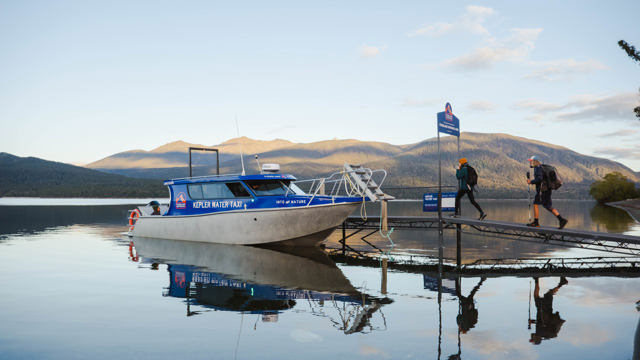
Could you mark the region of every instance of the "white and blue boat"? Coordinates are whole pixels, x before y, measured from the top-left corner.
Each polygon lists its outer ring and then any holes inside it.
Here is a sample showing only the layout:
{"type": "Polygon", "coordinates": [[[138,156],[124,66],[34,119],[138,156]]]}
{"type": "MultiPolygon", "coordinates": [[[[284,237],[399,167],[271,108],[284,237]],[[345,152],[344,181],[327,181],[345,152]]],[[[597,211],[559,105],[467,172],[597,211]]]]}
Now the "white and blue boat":
{"type": "Polygon", "coordinates": [[[159,215],[154,215],[151,206],[142,206],[129,212],[129,236],[243,245],[276,244],[282,245],[311,246],[319,244],[359,206],[368,200],[374,201],[392,198],[381,191],[380,186],[386,177],[386,172],[382,170],[373,171],[358,165],[345,164],[344,169],[326,178],[298,181],[291,175],[279,173],[279,165],[265,164],[260,174],[246,175],[218,175],[184,178],[165,181],[170,193],[169,204],[162,207],[159,215]]]}

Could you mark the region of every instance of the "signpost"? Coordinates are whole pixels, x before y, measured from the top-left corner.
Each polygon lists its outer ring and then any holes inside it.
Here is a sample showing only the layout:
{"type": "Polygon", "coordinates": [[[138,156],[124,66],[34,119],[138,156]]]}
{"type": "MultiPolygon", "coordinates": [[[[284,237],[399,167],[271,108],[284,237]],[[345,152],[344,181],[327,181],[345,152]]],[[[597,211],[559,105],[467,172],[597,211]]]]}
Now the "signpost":
{"type": "Polygon", "coordinates": [[[460,151],[460,121],[453,113],[451,104],[447,102],[445,106],[445,111],[437,113],[438,145],[438,158],[439,162],[438,167],[439,178],[438,193],[438,217],[441,222],[442,218],[442,175],[441,164],[440,141],[440,133],[442,132],[451,135],[456,136],[458,141],[458,156],[460,151]]]}
{"type": "MultiPolygon", "coordinates": [[[[423,212],[433,212],[438,211],[438,193],[424,193],[423,196],[423,212]]],[[[441,194],[442,198],[442,202],[441,206],[443,211],[455,211],[455,202],[456,192],[446,192],[441,194]]]]}
{"type": "MultiPolygon", "coordinates": [[[[438,153],[438,176],[439,180],[438,189],[437,204],[439,228],[439,262],[440,286],[442,281],[443,249],[443,221],[442,217],[443,205],[442,182],[442,171],[440,145],[440,132],[451,135],[456,136],[458,141],[458,156],[460,151],[460,123],[458,118],[453,113],[451,104],[447,102],[445,106],[445,111],[437,113],[438,153]]],[[[455,194],[454,197],[454,211],[455,209],[455,194]]],[[[427,195],[429,194],[425,194],[425,202],[427,195]]],[[[440,302],[440,295],[439,297],[439,304],[440,302]]]]}
{"type": "Polygon", "coordinates": [[[459,119],[453,114],[452,109],[450,103],[446,103],[445,107],[445,111],[437,113],[438,127],[438,133],[442,132],[447,134],[457,136],[459,139],[460,133],[459,119]]]}

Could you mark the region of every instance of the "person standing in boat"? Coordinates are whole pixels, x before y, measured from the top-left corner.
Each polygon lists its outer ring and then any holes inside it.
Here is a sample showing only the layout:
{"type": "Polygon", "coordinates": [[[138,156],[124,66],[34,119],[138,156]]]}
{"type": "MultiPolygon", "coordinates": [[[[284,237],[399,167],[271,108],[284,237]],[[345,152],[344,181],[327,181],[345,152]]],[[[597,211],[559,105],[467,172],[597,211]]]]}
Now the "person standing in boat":
{"type": "Polygon", "coordinates": [[[528,160],[531,168],[534,168],[534,175],[533,179],[527,179],[527,184],[535,184],[536,192],[534,200],[534,220],[526,226],[539,227],[539,205],[541,205],[547,210],[556,216],[559,222],[559,229],[563,229],[568,222],[568,220],[562,217],[557,209],[552,207],[552,198],[551,200],[552,189],[547,184],[547,180],[544,175],[542,164],[536,156],[531,156],[528,160]]]}
{"type": "Polygon", "coordinates": [[[154,200],[149,203],[149,205],[152,207],[153,211],[151,215],[161,215],[160,206],[159,202],[154,200]]]}
{"type": "Polygon", "coordinates": [[[455,210],[454,217],[460,216],[460,200],[466,193],[471,203],[480,213],[479,220],[483,220],[486,216],[486,214],[475,200],[473,192],[474,187],[469,184],[469,165],[466,158],[459,158],[459,166],[456,172],[456,177],[459,183],[459,187],[455,199],[455,210]]]}

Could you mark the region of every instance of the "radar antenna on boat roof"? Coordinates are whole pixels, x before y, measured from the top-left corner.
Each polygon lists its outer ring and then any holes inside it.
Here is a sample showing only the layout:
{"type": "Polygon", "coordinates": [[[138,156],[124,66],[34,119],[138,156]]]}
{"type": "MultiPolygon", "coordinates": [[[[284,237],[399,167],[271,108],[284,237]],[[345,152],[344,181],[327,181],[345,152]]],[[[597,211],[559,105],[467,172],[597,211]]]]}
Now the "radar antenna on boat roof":
{"type": "Polygon", "coordinates": [[[263,164],[261,169],[261,173],[276,173],[280,172],[280,166],[279,164],[269,163],[265,163],[267,164],[263,164]]]}
{"type": "Polygon", "coordinates": [[[257,163],[258,167],[258,170],[262,172],[260,163],[258,159],[259,158],[258,154],[255,154],[255,159],[257,163]]]}

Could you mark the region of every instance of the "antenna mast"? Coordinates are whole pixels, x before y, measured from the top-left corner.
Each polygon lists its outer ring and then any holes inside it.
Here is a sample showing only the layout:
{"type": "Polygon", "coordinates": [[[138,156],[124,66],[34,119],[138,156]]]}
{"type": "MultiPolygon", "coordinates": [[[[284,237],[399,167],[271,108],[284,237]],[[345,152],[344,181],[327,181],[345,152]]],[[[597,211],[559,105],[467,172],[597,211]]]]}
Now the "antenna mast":
{"type": "Polygon", "coordinates": [[[242,168],[242,173],[241,173],[244,177],[245,173],[245,170],[243,158],[242,144],[241,143],[239,128],[237,117],[237,114],[235,117],[237,132],[237,133],[240,149],[241,164],[242,168]]]}

